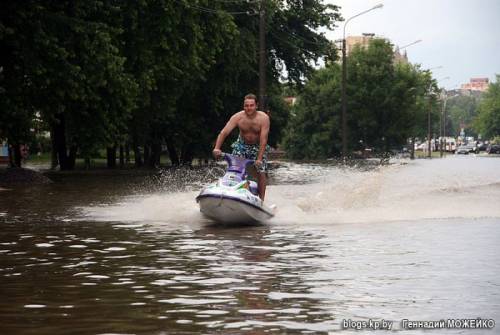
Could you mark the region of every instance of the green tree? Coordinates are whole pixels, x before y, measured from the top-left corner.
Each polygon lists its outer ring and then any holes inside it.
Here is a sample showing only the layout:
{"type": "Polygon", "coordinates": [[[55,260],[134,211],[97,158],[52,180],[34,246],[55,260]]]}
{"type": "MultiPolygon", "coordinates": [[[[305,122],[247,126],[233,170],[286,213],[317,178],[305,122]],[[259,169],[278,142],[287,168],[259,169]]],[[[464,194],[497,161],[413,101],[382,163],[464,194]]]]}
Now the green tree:
{"type": "MultiPolygon", "coordinates": [[[[78,149],[85,155],[98,146],[110,141],[121,131],[134,103],[136,85],[131,77],[124,72],[123,64],[125,60],[119,53],[116,38],[120,27],[113,27],[109,21],[114,8],[110,2],[92,1],[58,2],[40,1],[9,3],[6,12],[10,13],[2,18],[2,25],[9,34],[3,36],[2,43],[6,51],[5,63],[6,81],[6,103],[13,102],[22,90],[23,104],[16,103],[7,110],[12,111],[21,108],[25,111],[26,120],[33,119],[34,111],[39,112],[43,120],[51,127],[61,169],[73,169],[78,149]]],[[[9,140],[15,138],[15,134],[10,134],[9,140]]],[[[24,130],[18,129],[17,134],[22,134],[24,130]]]]}
{"type": "Polygon", "coordinates": [[[0,47],[3,51],[0,55],[0,140],[7,140],[10,147],[14,150],[13,154],[14,161],[10,162],[14,166],[21,167],[21,155],[19,149],[20,144],[27,142],[30,136],[30,130],[35,111],[29,98],[32,84],[29,78],[25,77],[27,63],[24,61],[23,52],[23,47],[25,44],[25,36],[19,38],[18,33],[21,28],[21,24],[23,17],[29,15],[26,13],[20,14],[15,9],[23,6],[17,3],[3,4],[2,12],[0,10],[0,47]]]}
{"type": "MultiPolygon", "coordinates": [[[[199,144],[204,143],[206,130],[211,130],[211,122],[222,105],[221,94],[227,95],[227,87],[240,78],[224,76],[224,70],[230,72],[234,67],[236,72],[247,66],[243,61],[240,66],[236,62],[242,57],[235,57],[231,64],[224,60],[232,60],[229,47],[234,46],[238,38],[238,32],[233,16],[220,7],[226,3],[218,2],[209,9],[209,1],[201,1],[195,5],[186,1],[151,1],[129,2],[123,12],[125,32],[125,40],[124,53],[128,60],[126,66],[140,84],[139,104],[130,123],[130,133],[135,150],[136,164],[142,164],[140,147],[144,148],[144,158],[150,166],[158,165],[162,144],[166,144],[172,164],[179,164],[182,160],[189,163],[199,144]]],[[[233,54],[241,53],[240,48],[235,47],[233,54]]]]}
{"type": "Polygon", "coordinates": [[[340,146],[340,92],[341,72],[339,64],[332,63],[325,68],[318,70],[307,83],[298,98],[297,103],[292,110],[292,116],[289,122],[288,129],[284,138],[284,145],[287,151],[288,156],[295,159],[317,159],[329,157],[340,154],[340,146]]]}
{"type": "MultiPolygon", "coordinates": [[[[435,86],[425,72],[420,71],[419,67],[407,64],[394,64],[392,45],[385,40],[374,39],[367,48],[356,47],[348,58],[347,103],[349,134],[349,150],[358,150],[370,147],[381,153],[385,153],[404,144],[409,137],[414,136],[416,131],[422,129],[424,125],[417,127],[416,123],[423,119],[423,112],[427,93],[435,90],[435,86]]],[[[285,143],[290,156],[296,158],[325,158],[340,154],[341,109],[340,90],[341,86],[340,65],[333,63],[318,71],[306,85],[299,98],[285,143]]],[[[435,103],[435,97],[431,97],[431,102],[435,103]]]]}
{"type": "Polygon", "coordinates": [[[465,133],[471,136],[477,136],[476,128],[473,126],[473,122],[477,115],[481,98],[473,95],[461,95],[449,99],[446,106],[449,122],[447,125],[449,132],[448,133],[452,136],[459,136],[462,128],[464,129],[465,133]]]}
{"type": "MultiPolygon", "coordinates": [[[[115,162],[116,146],[132,141],[137,164],[142,164],[142,154],[149,165],[157,165],[162,146],[166,144],[172,163],[190,162],[194,155],[206,155],[217,130],[221,128],[231,114],[240,109],[242,98],[247,92],[257,92],[258,44],[258,2],[199,0],[195,2],[183,0],[105,1],[61,1],[33,0],[28,2],[12,2],[5,5],[0,16],[0,45],[3,51],[0,66],[0,106],[4,112],[0,117],[0,136],[17,143],[26,141],[34,114],[39,114],[52,136],[61,169],[73,169],[77,154],[88,159],[98,150],[107,146],[109,162],[115,162]]],[[[321,27],[332,27],[338,16],[336,6],[324,5],[319,1],[289,1],[269,0],[264,2],[267,18],[268,63],[267,73],[273,129],[270,139],[271,144],[277,143],[289,113],[281,99],[281,77],[286,73],[291,84],[298,84],[310,75],[313,61],[330,53],[327,39],[316,31],[321,27]]]]}
{"type": "MultiPolygon", "coordinates": [[[[248,93],[257,91],[258,77],[258,15],[234,15],[229,13],[258,12],[257,3],[200,2],[200,6],[220,11],[211,14],[199,13],[198,8],[187,5],[185,9],[201,16],[207,22],[216,25],[217,29],[213,27],[205,29],[211,36],[206,48],[214,52],[209,60],[213,65],[205,72],[196,72],[202,75],[199,79],[187,82],[189,89],[184,91],[176,101],[175,112],[168,118],[169,122],[156,122],[165,124],[163,134],[173,134],[165,139],[171,157],[181,156],[172,160],[188,163],[194,154],[202,157],[210,152],[216,132],[220,130],[231,115],[242,108],[242,97],[248,93]]],[[[315,27],[330,26],[339,15],[335,13],[336,7],[323,5],[318,1],[298,2],[266,1],[268,58],[268,91],[272,125],[272,130],[269,141],[272,146],[277,143],[286,122],[288,111],[282,100],[280,77],[287,72],[291,82],[298,82],[309,75],[312,68],[311,61],[325,55],[328,50],[329,43],[324,36],[315,32],[315,27]],[[298,34],[299,40],[290,40],[290,33],[298,34]],[[308,43],[308,39],[312,39],[315,43],[308,43]]]]}
{"type": "Polygon", "coordinates": [[[500,136],[500,75],[496,75],[496,82],[490,84],[479,106],[478,114],[474,121],[474,129],[486,139],[500,136]]]}

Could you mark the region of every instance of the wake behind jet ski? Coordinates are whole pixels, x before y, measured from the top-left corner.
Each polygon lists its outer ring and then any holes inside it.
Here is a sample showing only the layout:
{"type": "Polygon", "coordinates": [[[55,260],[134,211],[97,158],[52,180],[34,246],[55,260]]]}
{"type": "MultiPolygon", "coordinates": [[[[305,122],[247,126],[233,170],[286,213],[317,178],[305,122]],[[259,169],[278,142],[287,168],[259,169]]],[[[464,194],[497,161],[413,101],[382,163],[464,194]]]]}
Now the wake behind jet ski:
{"type": "Polygon", "coordinates": [[[241,223],[262,222],[270,219],[275,216],[276,206],[265,206],[258,195],[257,183],[248,179],[247,166],[253,164],[255,161],[224,153],[221,155],[226,161],[228,165],[226,172],[217,182],[208,186],[202,190],[196,199],[200,206],[200,211],[206,216],[218,222],[229,223],[241,223]]]}

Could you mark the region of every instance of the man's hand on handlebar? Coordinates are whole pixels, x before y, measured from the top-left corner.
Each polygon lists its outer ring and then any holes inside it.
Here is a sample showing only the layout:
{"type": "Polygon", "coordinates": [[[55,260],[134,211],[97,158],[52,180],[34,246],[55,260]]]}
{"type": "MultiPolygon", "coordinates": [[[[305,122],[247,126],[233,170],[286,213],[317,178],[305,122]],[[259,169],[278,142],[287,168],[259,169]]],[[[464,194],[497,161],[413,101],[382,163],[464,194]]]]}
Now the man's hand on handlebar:
{"type": "Polygon", "coordinates": [[[259,169],[262,165],[263,164],[262,160],[257,159],[254,164],[257,169],[259,169]]]}
{"type": "Polygon", "coordinates": [[[213,149],[212,153],[215,159],[219,159],[222,155],[222,151],[219,149],[213,149]]]}

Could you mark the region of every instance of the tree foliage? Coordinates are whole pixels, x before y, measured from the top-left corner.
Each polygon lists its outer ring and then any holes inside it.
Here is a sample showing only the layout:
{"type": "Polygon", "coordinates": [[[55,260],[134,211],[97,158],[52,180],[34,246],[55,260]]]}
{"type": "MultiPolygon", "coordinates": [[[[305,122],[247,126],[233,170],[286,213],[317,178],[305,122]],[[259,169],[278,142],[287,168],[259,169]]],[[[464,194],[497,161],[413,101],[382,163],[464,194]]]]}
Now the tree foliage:
{"type": "MultiPolygon", "coordinates": [[[[15,110],[22,109],[25,114],[25,120],[32,120],[35,112],[39,113],[46,124],[55,132],[60,165],[62,169],[72,168],[74,164],[69,156],[74,156],[78,147],[84,156],[98,145],[104,144],[125,128],[125,122],[134,104],[136,86],[132,77],[124,71],[125,58],[120,55],[117,37],[120,30],[107,21],[112,15],[113,7],[107,2],[94,1],[66,2],[35,1],[31,2],[12,2],[7,5],[6,15],[2,17],[2,28],[10,34],[3,36],[1,44],[7,52],[1,66],[5,69],[5,79],[2,84],[5,89],[5,119],[11,120],[15,110]],[[22,104],[16,103],[15,97],[22,99],[22,104]]],[[[16,129],[13,134],[5,134],[9,141],[14,142],[24,140],[19,135],[28,132],[29,128],[16,129]]]]}
{"type": "MultiPolygon", "coordinates": [[[[385,152],[403,145],[407,139],[421,133],[425,127],[424,114],[428,107],[435,105],[436,97],[429,93],[435,92],[436,86],[429,74],[410,64],[394,64],[392,46],[389,42],[379,39],[374,39],[367,48],[355,47],[347,61],[347,101],[348,141],[349,151],[370,148],[380,152],[385,152]]],[[[290,156],[296,158],[323,158],[339,155],[341,147],[341,73],[340,64],[330,63],[327,67],[318,71],[306,85],[299,98],[285,143],[290,156]]]]}
{"type": "Polygon", "coordinates": [[[452,136],[459,136],[462,129],[463,128],[466,134],[473,135],[477,135],[475,128],[473,126],[473,122],[477,115],[480,101],[479,97],[472,95],[460,95],[449,99],[448,99],[446,109],[448,122],[446,127],[450,130],[446,132],[452,136]]]}
{"type": "Polygon", "coordinates": [[[305,159],[303,158],[316,159],[330,157],[339,153],[340,149],[340,134],[339,129],[341,125],[340,112],[340,79],[341,77],[339,65],[334,63],[326,67],[317,71],[311,79],[305,86],[301,94],[299,95],[297,104],[293,108],[288,130],[284,139],[284,144],[288,155],[293,158],[305,159]]]}
{"type": "Polygon", "coordinates": [[[496,82],[490,84],[479,106],[478,114],[474,122],[474,129],[486,139],[493,138],[500,136],[500,75],[496,75],[496,82]]]}
{"type": "Polygon", "coordinates": [[[61,169],[72,169],[76,156],[91,157],[98,150],[106,147],[113,151],[119,145],[130,144],[134,149],[136,161],[140,166],[144,160],[150,165],[158,165],[160,152],[166,147],[173,163],[190,162],[194,155],[202,157],[208,154],[216,133],[233,113],[240,110],[244,94],[257,91],[258,75],[258,53],[259,5],[264,6],[267,22],[267,70],[272,122],[271,145],[278,142],[287,117],[287,110],[281,99],[281,77],[285,74],[292,84],[299,84],[311,74],[314,61],[330,52],[328,40],[316,30],[322,27],[331,28],[339,17],[335,6],[322,4],[321,0],[303,1],[266,0],[261,2],[196,0],[88,1],[63,1],[31,0],[4,4],[0,17],[0,45],[2,49],[0,75],[0,136],[12,143],[21,143],[27,140],[35,113],[40,116],[47,130],[51,131],[61,169]]]}

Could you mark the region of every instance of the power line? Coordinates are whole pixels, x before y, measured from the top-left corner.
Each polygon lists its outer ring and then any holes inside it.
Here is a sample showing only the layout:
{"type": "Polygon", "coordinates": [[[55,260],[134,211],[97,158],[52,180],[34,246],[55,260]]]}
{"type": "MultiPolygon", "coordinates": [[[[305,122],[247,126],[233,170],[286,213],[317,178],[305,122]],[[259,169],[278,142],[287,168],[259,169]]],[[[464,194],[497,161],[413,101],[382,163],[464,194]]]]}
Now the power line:
{"type": "MultiPolygon", "coordinates": [[[[273,29],[269,31],[271,35],[272,35],[277,39],[287,44],[304,52],[313,54],[315,52],[313,51],[300,46],[293,42],[278,35],[279,32],[278,32],[273,29]]],[[[322,43],[318,42],[312,43],[311,41],[311,44],[322,45],[327,46],[329,42],[322,43]]],[[[304,42],[308,42],[307,40],[299,39],[301,38],[291,35],[296,41],[300,40],[304,42]]]]}
{"type": "Polygon", "coordinates": [[[319,45],[321,45],[319,46],[328,44],[329,41],[327,40],[324,42],[317,41],[313,41],[299,35],[296,35],[289,32],[285,30],[279,31],[275,30],[273,27],[269,27],[270,29],[278,33],[283,33],[288,35],[293,38],[309,44],[319,45]]]}
{"type": "Polygon", "coordinates": [[[213,1],[223,3],[245,3],[250,4],[250,3],[254,4],[259,2],[259,0],[211,0],[213,1]]]}
{"type": "Polygon", "coordinates": [[[312,53],[312,51],[310,50],[305,49],[287,39],[285,39],[277,35],[275,31],[271,30],[270,29],[270,34],[274,36],[277,39],[287,44],[292,47],[308,53],[312,53]]]}
{"type": "MultiPolygon", "coordinates": [[[[187,4],[182,1],[178,0],[173,0],[176,2],[182,5],[187,8],[193,9],[202,12],[214,14],[222,13],[234,15],[256,15],[259,13],[255,10],[249,11],[241,11],[235,12],[225,11],[221,9],[216,9],[199,6],[197,5],[187,4]]],[[[224,2],[237,1],[235,0],[218,0],[216,1],[224,2]]],[[[238,1],[242,1],[244,0],[240,0],[238,1]]],[[[246,2],[248,1],[243,1],[246,2]]]]}

